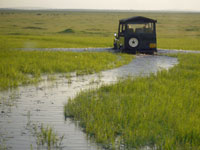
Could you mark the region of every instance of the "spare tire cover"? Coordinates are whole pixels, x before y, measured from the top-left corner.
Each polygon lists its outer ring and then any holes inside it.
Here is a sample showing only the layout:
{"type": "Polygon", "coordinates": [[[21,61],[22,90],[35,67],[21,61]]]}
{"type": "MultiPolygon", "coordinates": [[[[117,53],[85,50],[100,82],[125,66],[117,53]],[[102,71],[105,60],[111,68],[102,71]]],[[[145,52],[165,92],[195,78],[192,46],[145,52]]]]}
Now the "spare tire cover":
{"type": "Polygon", "coordinates": [[[129,39],[128,43],[131,48],[135,48],[138,47],[139,43],[139,42],[138,38],[134,37],[133,37],[129,39]]]}

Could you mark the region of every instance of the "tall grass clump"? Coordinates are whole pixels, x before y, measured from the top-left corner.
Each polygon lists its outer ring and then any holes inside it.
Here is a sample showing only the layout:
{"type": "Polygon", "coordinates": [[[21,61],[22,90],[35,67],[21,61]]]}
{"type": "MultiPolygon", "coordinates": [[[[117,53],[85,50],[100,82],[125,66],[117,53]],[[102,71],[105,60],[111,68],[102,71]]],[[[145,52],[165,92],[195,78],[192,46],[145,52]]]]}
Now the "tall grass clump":
{"type": "Polygon", "coordinates": [[[55,150],[59,149],[59,150],[63,148],[62,145],[63,144],[62,142],[64,138],[64,134],[61,136],[56,132],[54,128],[49,125],[40,124],[32,122],[30,117],[31,117],[30,111],[28,111],[27,114],[27,121],[28,119],[25,129],[29,131],[30,133],[35,139],[36,144],[30,144],[30,148],[31,150],[34,149],[35,146],[37,146],[37,150],[43,149],[42,150],[46,149],[51,150],[55,150]]]}
{"type": "Polygon", "coordinates": [[[195,150],[200,149],[200,69],[200,54],[177,54],[180,63],[176,66],[168,71],[164,70],[155,75],[153,74],[147,77],[128,78],[128,79],[120,81],[114,85],[104,86],[97,90],[91,90],[79,93],[75,99],[70,99],[65,106],[65,117],[73,117],[73,118],[80,121],[80,125],[84,128],[88,135],[95,137],[96,141],[104,144],[108,147],[116,147],[116,140],[119,145],[125,145],[126,148],[140,148],[145,146],[149,146],[158,149],[168,150],[185,149],[195,150]]]}
{"type": "Polygon", "coordinates": [[[47,126],[45,127],[42,123],[41,126],[37,127],[36,125],[34,128],[34,135],[36,138],[37,144],[40,148],[40,146],[45,147],[49,150],[50,149],[60,149],[62,144],[62,141],[64,137],[64,135],[62,136],[58,136],[58,134],[54,131],[52,127],[47,126]]]}
{"type": "Polygon", "coordinates": [[[63,52],[59,51],[55,52],[51,51],[21,51],[5,49],[0,49],[0,90],[15,87],[19,85],[38,82],[42,74],[62,73],[73,72],[77,72],[77,74],[88,74],[96,72],[103,70],[121,66],[121,65],[126,64],[132,60],[133,56],[125,54],[114,54],[106,52],[99,53],[97,52],[85,52],[81,53],[71,52],[63,52]]]}
{"type": "MultiPolygon", "coordinates": [[[[32,135],[33,136],[35,137],[37,149],[42,149],[53,150],[62,149],[62,143],[64,136],[65,135],[59,136],[58,133],[50,126],[46,126],[42,124],[38,125],[39,124],[32,124],[30,121],[28,125],[27,123],[27,129],[29,129],[32,135]]],[[[31,143],[30,148],[31,150],[33,149],[33,145],[31,143]]]]}

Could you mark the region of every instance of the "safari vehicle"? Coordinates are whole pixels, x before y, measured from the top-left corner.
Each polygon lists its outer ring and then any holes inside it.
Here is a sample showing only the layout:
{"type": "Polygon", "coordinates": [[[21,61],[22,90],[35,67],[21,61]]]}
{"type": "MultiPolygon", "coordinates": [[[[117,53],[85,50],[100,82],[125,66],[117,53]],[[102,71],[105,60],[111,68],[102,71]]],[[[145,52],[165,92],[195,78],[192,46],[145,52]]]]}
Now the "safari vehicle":
{"type": "Polygon", "coordinates": [[[139,52],[143,53],[147,53],[152,54],[157,51],[156,40],[156,22],[158,21],[149,18],[138,16],[137,17],[133,17],[125,19],[119,20],[119,23],[118,34],[115,33],[114,45],[114,49],[119,49],[123,51],[123,52],[134,53],[139,52]]]}

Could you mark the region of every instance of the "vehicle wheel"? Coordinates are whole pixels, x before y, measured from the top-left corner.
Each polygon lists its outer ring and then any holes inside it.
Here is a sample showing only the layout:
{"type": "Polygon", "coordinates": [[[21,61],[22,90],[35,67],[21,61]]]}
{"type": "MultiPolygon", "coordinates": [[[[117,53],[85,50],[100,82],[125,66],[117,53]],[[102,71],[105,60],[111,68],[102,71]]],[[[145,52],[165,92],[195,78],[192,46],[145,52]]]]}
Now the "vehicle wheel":
{"type": "Polygon", "coordinates": [[[154,51],[149,51],[151,52],[145,52],[145,53],[150,55],[154,55],[154,51]]]}
{"type": "Polygon", "coordinates": [[[114,43],[114,49],[117,50],[117,43],[114,43]]]}
{"type": "Polygon", "coordinates": [[[137,38],[130,38],[129,41],[129,43],[128,43],[131,48],[136,48],[139,44],[139,42],[137,38]]]}
{"type": "Polygon", "coordinates": [[[135,49],[136,51],[136,49],[139,45],[140,43],[138,38],[136,37],[132,37],[128,39],[128,47],[131,49],[135,49]]]}

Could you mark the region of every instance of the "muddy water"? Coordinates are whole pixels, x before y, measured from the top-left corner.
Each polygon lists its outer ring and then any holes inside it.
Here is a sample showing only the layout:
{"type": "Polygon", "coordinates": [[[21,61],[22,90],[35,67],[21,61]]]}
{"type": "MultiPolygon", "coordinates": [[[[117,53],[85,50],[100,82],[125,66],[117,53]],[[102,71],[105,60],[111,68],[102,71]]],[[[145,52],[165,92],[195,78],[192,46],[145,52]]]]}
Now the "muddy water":
{"type": "Polygon", "coordinates": [[[119,52],[119,50],[114,50],[113,48],[109,47],[105,48],[18,48],[17,50],[33,51],[63,51],[78,52],[119,52]]]}
{"type": "MultiPolygon", "coordinates": [[[[109,48],[18,48],[17,50],[33,51],[64,51],[79,52],[109,52],[116,53],[120,51],[121,50],[115,50],[111,47],[107,47],[109,48]]],[[[172,49],[174,50],[166,49],[158,49],[157,53],[160,54],[176,53],[200,53],[200,51],[194,50],[180,50],[172,49]]]]}
{"type": "Polygon", "coordinates": [[[121,77],[130,76],[147,75],[151,73],[155,73],[162,69],[168,69],[172,67],[179,62],[175,58],[164,56],[150,56],[140,55],[133,59],[131,63],[122,67],[106,71],[104,71],[99,74],[87,75],[78,77],[73,75],[70,80],[66,78],[61,75],[59,75],[55,81],[49,81],[47,76],[43,76],[44,80],[37,85],[26,86],[20,87],[15,90],[5,91],[0,93],[0,140],[0,145],[7,145],[8,149],[19,150],[26,150],[30,149],[31,143],[36,150],[36,144],[35,139],[30,133],[29,129],[27,129],[27,124],[29,120],[34,123],[41,123],[52,126],[59,135],[64,135],[64,139],[62,143],[62,149],[71,150],[87,150],[104,149],[93,141],[88,139],[86,135],[77,124],[69,119],[65,120],[63,113],[63,107],[69,98],[73,97],[82,90],[88,89],[92,87],[94,88],[102,84],[109,84],[117,81],[117,79],[121,77]]]}
{"type": "Polygon", "coordinates": [[[175,50],[163,49],[159,49],[158,52],[160,54],[164,54],[173,53],[171,54],[176,53],[200,53],[200,51],[190,50],[175,50]]]}

